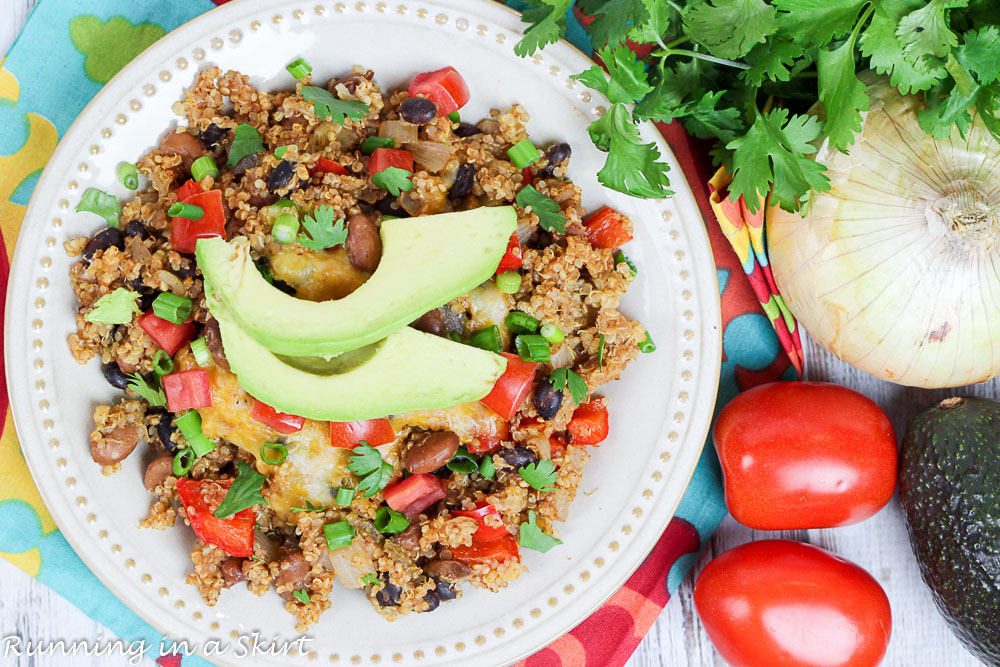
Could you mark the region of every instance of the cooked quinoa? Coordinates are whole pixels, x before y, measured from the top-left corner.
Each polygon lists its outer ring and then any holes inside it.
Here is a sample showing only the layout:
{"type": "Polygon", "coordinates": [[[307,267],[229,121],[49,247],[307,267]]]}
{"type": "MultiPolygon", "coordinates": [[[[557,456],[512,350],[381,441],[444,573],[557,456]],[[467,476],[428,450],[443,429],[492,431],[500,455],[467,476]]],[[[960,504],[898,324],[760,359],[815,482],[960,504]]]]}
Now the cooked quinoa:
{"type": "MultiPolygon", "coordinates": [[[[588,240],[580,189],[565,177],[571,151],[566,144],[552,144],[531,167],[517,168],[506,151],[527,137],[528,111],[518,103],[473,125],[436,114],[420,122],[408,122],[405,90],[384,93],[370,71],[360,68],[328,82],[325,89],[340,100],[357,100],[369,106],[365,117],[338,124],[319,118],[301,93],[308,76],[289,91],[257,91],[246,75],[213,67],[200,72],[181,105],[187,124],[170,132],[136,164],[149,185],[123,204],[119,226],[66,242],[66,253],[77,258],[69,277],[78,300],[77,329],[68,340],[73,357],[82,364],[98,356],[108,381],[125,392],[117,404],[96,406],[91,444],[93,459],[110,475],[137,446],[150,461],[144,482],[155,499],[142,527],[163,530],[192,520],[177,490],[187,480],[229,483],[242,463],[266,476],[261,492],[269,504],[255,506],[252,555],[238,557],[197,537],[193,542],[188,580],[212,606],[227,587],[245,586],[258,596],[274,589],[302,632],[319,619],[335,595],[364,594],[383,617],[431,610],[462,595],[460,582],[497,592],[525,570],[522,557],[497,554],[476,558],[478,520],[454,513],[489,503],[497,512],[481,520],[513,542],[532,511],[539,529],[556,537],[556,521],[565,521],[589,455],[570,425],[581,404],[601,413],[606,400],[593,394],[602,384],[619,378],[647,338],[644,327],[617,309],[634,276],[628,265],[588,240]],[[541,228],[538,213],[518,206],[521,283],[515,294],[502,293],[492,280],[421,318],[413,325],[429,333],[463,339],[485,326],[498,325],[505,351],[513,351],[514,334],[505,326],[506,315],[515,310],[557,327],[566,337],[551,346],[551,361],[538,363],[531,391],[508,422],[479,402],[390,416],[396,440],[378,448],[396,483],[429,435],[443,433],[494,465],[494,476],[437,468],[446,497],[412,518],[403,532],[385,535],[375,527],[376,514],[385,504],[382,490],[367,499],[359,492],[347,508],[333,502],[338,487],[355,487],[359,480],[345,468],[350,451],[331,447],[328,424],[309,420],[295,433],[282,435],[249,415],[254,402],[230,372],[216,324],[205,304],[201,275],[193,255],[173,249],[169,208],[178,201],[177,190],[190,179],[193,161],[210,155],[220,174],[204,176],[199,187],[222,192],[226,238],[247,237],[255,260],[276,286],[300,298],[317,301],[344,297],[366,281],[374,268],[371,257],[357,256],[349,236],[346,244],[321,251],[272,239],[276,200],[289,198],[304,215],[325,204],[338,216],[377,230],[385,216],[408,217],[512,204],[518,192],[528,184],[557,204],[566,224],[565,234],[541,228]],[[199,365],[186,342],[172,356],[175,371],[205,368],[211,385],[212,406],[199,409],[202,432],[216,446],[178,476],[169,460],[190,445],[165,407],[150,404],[129,385],[129,376],[158,387],[153,365],[160,348],[135,315],[128,323],[104,324],[86,320],[98,299],[122,287],[139,294],[142,313],[165,291],[192,301],[193,338],[204,337],[212,359],[199,365]],[[395,146],[416,154],[411,190],[394,197],[371,182],[363,139],[403,132],[414,141],[395,146]],[[226,167],[235,128],[242,123],[256,128],[265,149],[226,167]],[[522,477],[523,468],[550,458],[558,475],[550,489],[537,490],[522,477]],[[568,368],[586,383],[586,398],[552,388],[550,377],[556,368],[568,368]],[[355,533],[350,545],[330,552],[323,526],[345,520],[355,533]],[[282,442],[289,455],[275,466],[261,460],[262,445],[282,442]],[[345,174],[320,168],[321,160],[336,162],[345,174]],[[334,589],[334,579],[358,593],[334,589]]],[[[615,222],[630,239],[633,223],[619,214],[615,222]]],[[[185,528],[178,539],[192,539],[185,528]]]]}

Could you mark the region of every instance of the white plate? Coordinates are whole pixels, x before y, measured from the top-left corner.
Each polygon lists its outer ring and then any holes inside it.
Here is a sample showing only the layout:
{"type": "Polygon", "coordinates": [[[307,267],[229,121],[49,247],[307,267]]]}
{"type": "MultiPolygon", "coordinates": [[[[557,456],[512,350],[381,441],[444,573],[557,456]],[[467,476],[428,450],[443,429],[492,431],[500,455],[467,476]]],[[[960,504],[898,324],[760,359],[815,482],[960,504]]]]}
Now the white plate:
{"type": "MultiPolygon", "coordinates": [[[[214,64],[248,73],[259,88],[291,87],[283,65],[303,55],[320,81],[360,64],[373,69],[385,89],[405,84],[414,73],[454,64],[469,82],[474,97],[462,117],[475,120],[492,108],[520,102],[533,114],[528,131],[538,146],[565,139],[573,146],[570,175],[582,188],[588,209],[607,203],[633,217],[637,238],[626,248],[641,270],[621,309],[647,325],[659,349],[635,362],[620,381],[609,385],[611,437],[593,453],[568,522],[559,526],[564,545],[544,555],[529,551],[523,557],[530,571],[499,594],[469,589],[461,601],[387,624],[359,593],[336,588],[332,607],[311,630],[309,648],[321,661],[482,665],[508,663],[536,651],[582,621],[625,581],[654,545],[683,495],[703,446],[714,405],[721,355],[719,303],[715,268],[700,214],[675,160],[652,125],[642,128],[645,141],[656,141],[672,166],[673,199],[643,202],[600,187],[595,176],[604,158],[590,143],[585,127],[602,112],[602,100],[568,78],[591,63],[565,41],[527,60],[512,54],[523,24],[515,13],[494,2],[459,0],[328,3],[243,0],[215,9],[161,39],[124,69],[93,99],[63,138],[35,190],[17,244],[7,304],[6,355],[15,422],[31,472],[60,529],[84,561],[123,602],[163,633],[201,646],[212,637],[231,643],[233,633],[296,636],[276,594],[258,598],[239,588],[224,592],[217,607],[206,607],[195,589],[184,584],[192,532],[182,527],[164,532],[136,528],[151,502],[142,484],[142,450],[125,461],[123,471],[106,479],[88,456],[93,404],[114,398],[96,363],[78,367],[68,352],[66,338],[74,329],[75,299],[69,285],[64,240],[96,231],[96,217],[72,212],[86,186],[97,186],[124,197],[128,193],[116,184],[115,169],[120,160],[134,161],[179,119],[170,109],[200,69],[214,64]]],[[[232,650],[220,660],[234,662],[232,650]]]]}

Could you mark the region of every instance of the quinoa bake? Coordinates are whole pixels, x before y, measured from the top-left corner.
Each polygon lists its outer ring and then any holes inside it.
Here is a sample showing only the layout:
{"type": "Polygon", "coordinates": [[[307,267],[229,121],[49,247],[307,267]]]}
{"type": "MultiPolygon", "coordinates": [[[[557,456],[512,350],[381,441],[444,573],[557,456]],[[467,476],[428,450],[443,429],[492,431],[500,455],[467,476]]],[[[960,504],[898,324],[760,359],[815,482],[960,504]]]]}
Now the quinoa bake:
{"type": "MultiPolygon", "coordinates": [[[[536,150],[525,131],[529,112],[518,103],[472,124],[459,116],[469,91],[453,67],[417,75],[408,88],[383,92],[371,71],[361,68],[314,86],[309,66],[299,59],[287,66],[296,83],[274,93],[256,89],[244,73],[202,70],[177,109],[187,119],[133,165],[121,164],[118,178],[137,194],[124,203],[97,189],[87,190],[78,209],[102,215],[107,222],[97,233],[69,241],[70,279],[79,303],[69,349],[81,365],[98,356],[107,382],[124,392],[116,404],[95,406],[91,458],[110,476],[128,455],[142,456],[152,507],[140,526],[161,531],[184,523],[194,531],[188,580],[212,606],[224,589],[239,585],[260,596],[274,588],[302,633],[330,606],[335,582],[364,594],[382,617],[432,610],[461,596],[463,584],[498,592],[524,570],[525,549],[545,552],[558,546],[556,522],[566,520],[589,454],[609,433],[607,400],[594,393],[654,346],[643,326],[617,310],[638,269],[619,247],[632,238],[632,221],[606,206],[586,217],[579,188],[566,177],[571,150],[564,142],[536,150]],[[406,319],[345,347],[344,354],[285,354],[281,345],[306,338],[289,314],[249,322],[276,331],[273,340],[255,332],[233,307],[236,299],[310,307],[352,307],[364,321],[385,315],[364,291],[394,276],[399,290],[421,265],[392,239],[440,222],[479,238],[484,229],[502,230],[490,256],[437,240],[422,259],[446,283],[460,259],[489,266],[471,282],[441,286],[457,295],[427,305],[428,291],[415,290],[406,319]],[[231,292],[212,275],[242,252],[253,276],[231,292]],[[313,405],[359,415],[381,401],[415,408],[348,420],[318,418],[313,405]],[[407,371],[425,349],[440,367],[433,378],[407,371]],[[472,384],[483,388],[470,400],[444,405],[449,391],[472,384]],[[361,354],[339,378],[305,364],[331,364],[361,354]],[[400,341],[412,354],[389,358],[390,341],[400,341]],[[304,395],[307,380],[332,389],[304,395]],[[227,257],[218,263],[205,260],[213,246],[227,257]],[[260,385],[258,366],[271,374],[260,385]]],[[[343,316],[329,327],[351,326],[343,316]]],[[[177,539],[193,539],[185,527],[177,539]]]]}

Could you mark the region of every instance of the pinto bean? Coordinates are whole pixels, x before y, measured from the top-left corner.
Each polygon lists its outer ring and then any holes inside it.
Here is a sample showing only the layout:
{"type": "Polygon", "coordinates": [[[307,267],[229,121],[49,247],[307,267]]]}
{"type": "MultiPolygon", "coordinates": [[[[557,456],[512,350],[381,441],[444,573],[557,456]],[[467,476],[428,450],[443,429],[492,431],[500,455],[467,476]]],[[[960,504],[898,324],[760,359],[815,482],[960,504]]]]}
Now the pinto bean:
{"type": "Polygon", "coordinates": [[[306,560],[301,550],[294,550],[285,555],[279,563],[279,571],[275,582],[277,586],[292,586],[291,590],[282,593],[282,597],[287,600],[293,599],[293,592],[304,587],[311,568],[310,564],[306,560]]]}
{"type": "Polygon", "coordinates": [[[123,460],[131,453],[146,434],[145,428],[141,424],[133,423],[128,423],[117,426],[109,433],[98,439],[91,438],[91,455],[95,463],[104,466],[113,465],[123,460]]]}
{"type": "Polygon", "coordinates": [[[416,320],[412,325],[415,328],[424,332],[440,336],[446,335],[447,331],[443,317],[439,309],[435,309],[426,313],[416,320]]]}
{"type": "Polygon", "coordinates": [[[455,582],[467,578],[472,575],[473,571],[471,567],[457,560],[452,560],[432,559],[425,564],[424,570],[428,575],[432,576],[436,579],[447,582],[455,582]]]}
{"type": "Polygon", "coordinates": [[[404,457],[404,467],[413,474],[430,473],[444,465],[453,457],[459,447],[460,443],[458,436],[450,431],[441,431],[431,433],[409,450],[404,457]]]}
{"type": "Polygon", "coordinates": [[[421,530],[418,525],[412,524],[402,532],[392,538],[393,541],[401,547],[408,550],[415,551],[419,549],[419,541],[421,534],[421,530]]]}
{"type": "Polygon", "coordinates": [[[203,333],[206,345],[212,356],[214,363],[222,370],[229,371],[230,367],[225,354],[218,322],[214,317],[210,317],[204,326],[203,333]]]}
{"type": "Polygon", "coordinates": [[[201,140],[185,131],[168,133],[160,142],[159,148],[163,153],[179,155],[187,160],[193,160],[207,153],[205,147],[201,140]]]}
{"type": "Polygon", "coordinates": [[[242,567],[245,559],[239,557],[231,556],[220,563],[220,572],[224,580],[224,584],[227,588],[237,583],[246,580],[242,567]]]}
{"type": "Polygon", "coordinates": [[[151,493],[155,494],[156,488],[162,485],[167,478],[172,475],[173,460],[172,456],[167,455],[156,458],[149,463],[144,474],[144,487],[151,493]]]}
{"type": "Polygon", "coordinates": [[[348,234],[345,244],[350,262],[355,268],[369,272],[374,272],[378,267],[382,252],[381,242],[378,231],[369,217],[363,214],[357,214],[348,219],[348,234]]]}

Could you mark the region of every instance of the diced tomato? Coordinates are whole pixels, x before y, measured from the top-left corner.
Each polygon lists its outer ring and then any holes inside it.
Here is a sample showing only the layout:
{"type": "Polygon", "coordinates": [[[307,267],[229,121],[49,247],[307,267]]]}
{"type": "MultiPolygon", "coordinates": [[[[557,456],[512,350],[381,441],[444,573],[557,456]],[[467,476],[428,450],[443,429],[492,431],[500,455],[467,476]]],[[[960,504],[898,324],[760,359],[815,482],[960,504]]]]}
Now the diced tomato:
{"type": "Polygon", "coordinates": [[[603,399],[598,398],[582,404],[576,409],[568,426],[570,441],[573,445],[595,445],[601,442],[609,435],[609,424],[608,411],[603,399]]]}
{"type": "Polygon", "coordinates": [[[255,512],[253,508],[244,509],[225,519],[216,518],[213,513],[219,507],[232,483],[232,480],[194,480],[186,478],[179,478],[176,485],[178,493],[194,532],[203,542],[217,546],[232,556],[247,557],[253,555],[255,512]]]}
{"type": "Polygon", "coordinates": [[[496,273],[501,273],[505,271],[519,269],[522,265],[522,252],[518,236],[515,231],[511,236],[505,254],[501,259],[496,273]]]}
{"type": "Polygon", "coordinates": [[[509,533],[503,523],[498,510],[491,504],[483,500],[476,502],[475,510],[455,510],[451,513],[457,516],[463,516],[475,519],[480,526],[472,536],[473,540],[479,542],[489,542],[497,539],[509,533]],[[485,521],[486,516],[494,517],[492,524],[485,521]]]}
{"type": "Polygon", "coordinates": [[[374,150],[369,159],[368,166],[368,172],[370,176],[379,173],[389,167],[396,167],[413,173],[413,154],[403,150],[383,148],[378,148],[374,150]]]}
{"type": "Polygon", "coordinates": [[[152,338],[155,343],[169,355],[173,356],[179,348],[194,337],[195,325],[191,318],[179,325],[156,316],[151,308],[138,318],[138,325],[152,338]]]}
{"type": "Polygon", "coordinates": [[[550,456],[555,456],[561,453],[566,449],[567,445],[565,434],[561,433],[555,433],[549,437],[550,456]]]}
{"type": "Polygon", "coordinates": [[[536,368],[538,363],[523,361],[517,354],[501,353],[507,360],[507,366],[505,371],[495,384],[491,392],[480,401],[489,408],[509,422],[530,391],[536,368]]]}
{"type": "Polygon", "coordinates": [[[619,247],[633,238],[631,233],[626,229],[622,215],[609,207],[605,206],[592,215],[584,222],[585,230],[585,236],[592,246],[611,249],[619,247]]]}
{"type": "Polygon", "coordinates": [[[212,406],[212,397],[210,383],[207,372],[203,369],[196,369],[167,375],[161,378],[162,387],[166,398],[169,411],[176,412],[183,410],[212,406]]]}
{"type": "Polygon", "coordinates": [[[277,411],[272,407],[258,400],[255,403],[251,411],[251,417],[255,420],[267,426],[277,432],[286,435],[300,431],[303,427],[305,419],[304,417],[298,416],[277,411]]]}
{"type": "Polygon", "coordinates": [[[522,181],[520,186],[518,190],[522,189],[528,185],[532,185],[535,179],[534,173],[530,166],[528,166],[521,169],[522,181]]]}
{"type": "Polygon", "coordinates": [[[447,495],[441,479],[431,473],[422,473],[413,475],[389,487],[384,490],[384,498],[389,507],[396,511],[403,513],[406,517],[411,519],[447,495]]]}
{"type": "Polygon", "coordinates": [[[395,441],[395,433],[391,423],[388,418],[381,418],[361,421],[343,422],[331,422],[331,443],[334,447],[353,448],[363,442],[373,447],[377,447],[395,441]]]}
{"type": "Polygon", "coordinates": [[[504,562],[511,559],[520,560],[518,543],[512,535],[509,534],[489,542],[475,542],[470,546],[460,546],[451,548],[451,552],[454,559],[468,564],[482,563],[488,560],[494,560],[498,562],[504,562]]]}
{"type": "Polygon", "coordinates": [[[313,175],[317,173],[332,173],[342,175],[344,175],[348,173],[344,167],[335,161],[325,158],[318,158],[314,166],[310,171],[310,175],[313,175]]]}
{"type": "Polygon", "coordinates": [[[211,190],[206,192],[195,194],[185,199],[183,203],[195,205],[201,207],[204,212],[201,218],[197,220],[190,220],[183,218],[171,217],[171,244],[177,252],[191,253],[195,251],[196,243],[198,238],[220,237],[225,239],[225,229],[226,219],[222,201],[222,192],[218,190],[211,190]]]}
{"type": "Polygon", "coordinates": [[[192,196],[204,192],[202,187],[199,182],[189,179],[175,191],[178,202],[182,202],[192,196]]]}
{"type": "Polygon", "coordinates": [[[408,89],[408,93],[412,98],[421,95],[425,96],[437,105],[439,115],[447,115],[462,108],[471,97],[467,84],[455,68],[449,66],[432,72],[418,74],[413,80],[408,89]]]}
{"type": "Polygon", "coordinates": [[[501,422],[495,431],[482,432],[476,435],[476,439],[467,444],[467,448],[470,453],[480,454],[492,451],[498,448],[503,440],[509,440],[509,428],[506,422],[501,422]]]}

